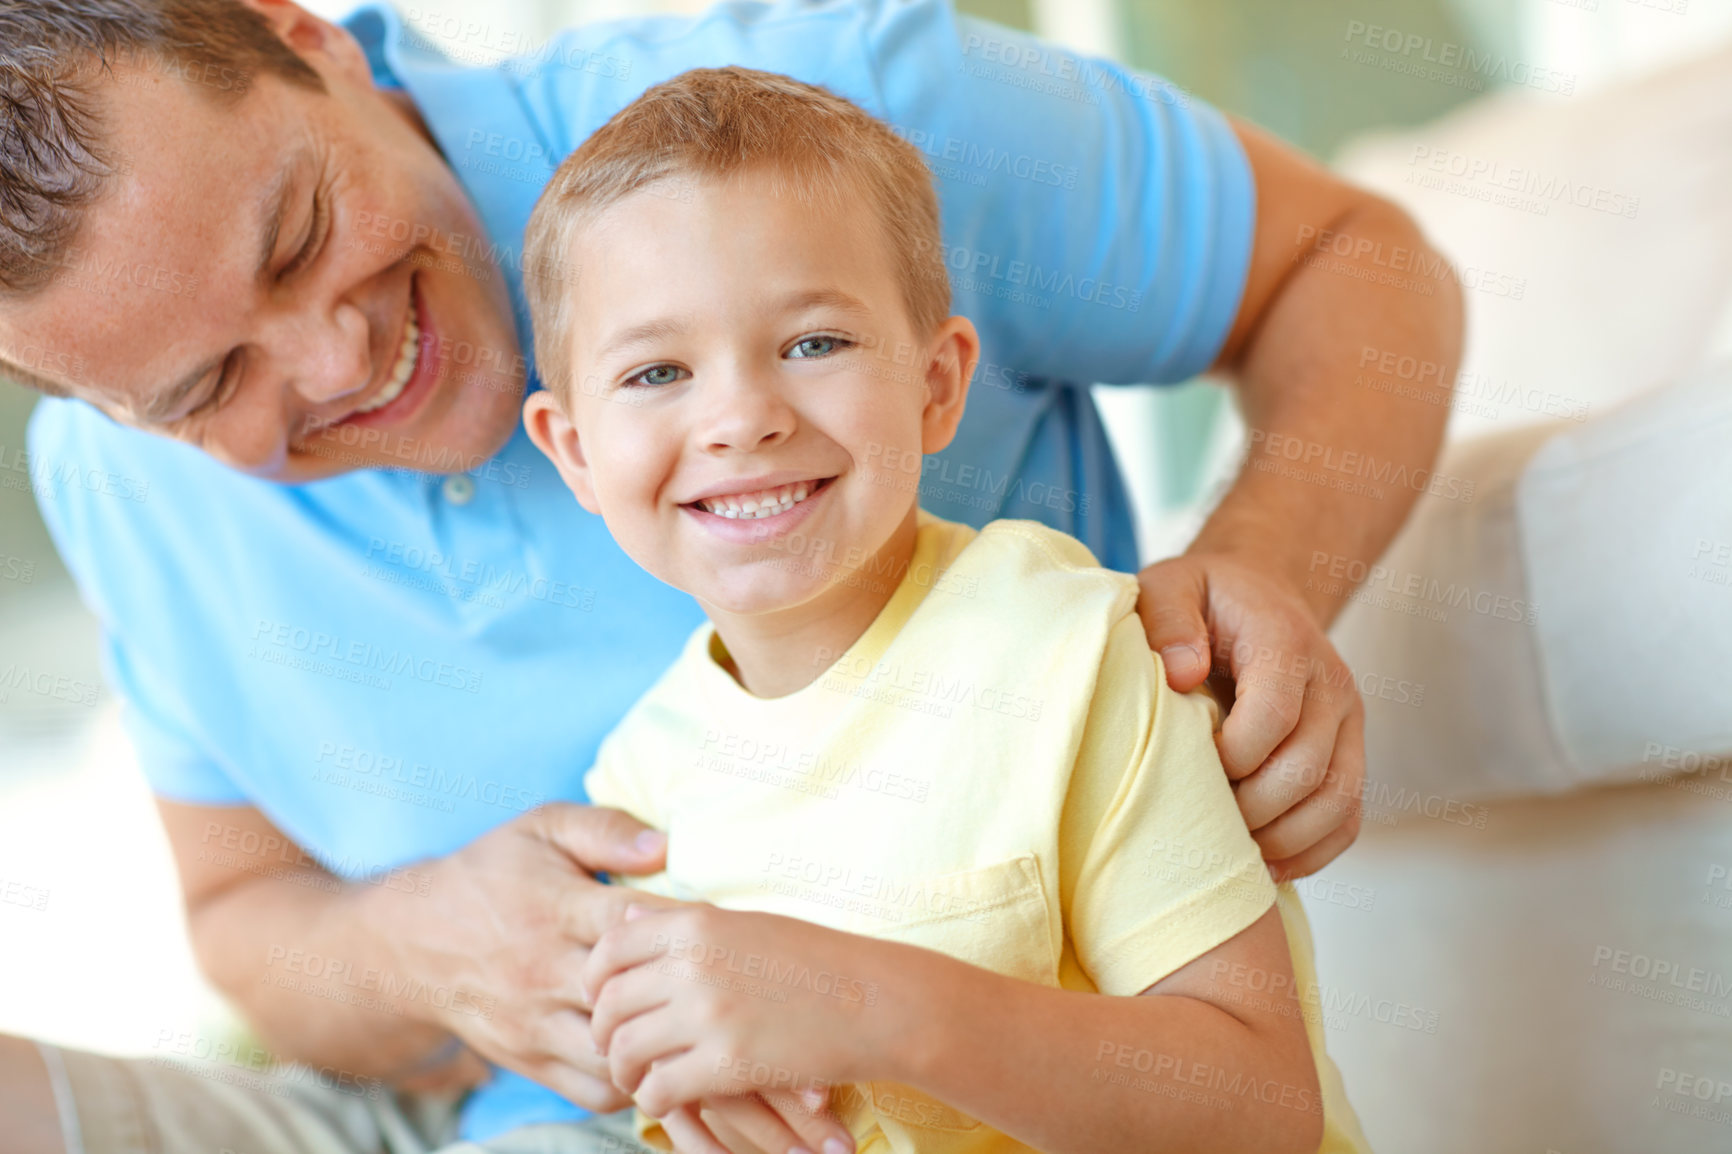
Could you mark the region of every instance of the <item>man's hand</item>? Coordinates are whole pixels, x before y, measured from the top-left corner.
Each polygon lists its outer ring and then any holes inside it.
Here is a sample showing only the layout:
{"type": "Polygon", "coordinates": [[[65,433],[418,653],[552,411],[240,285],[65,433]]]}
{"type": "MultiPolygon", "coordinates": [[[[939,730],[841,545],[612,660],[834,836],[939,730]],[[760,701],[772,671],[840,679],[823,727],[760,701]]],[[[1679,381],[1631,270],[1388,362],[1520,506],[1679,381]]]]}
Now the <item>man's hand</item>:
{"type": "Polygon", "coordinates": [[[1383,553],[1420,495],[1439,489],[1434,471],[1462,345],[1462,295],[1450,267],[1397,206],[1353,186],[1265,132],[1234,120],[1257,187],[1252,255],[1239,310],[1213,369],[1234,381],[1251,455],[1185,555],[1142,572],[1139,611],[1175,690],[1192,690],[1213,673],[1232,684],[1231,704],[1217,743],[1245,819],[1276,874],[1284,879],[1317,871],[1350,845],[1358,831],[1364,767],[1363,712],[1357,685],[1324,634],[1352,592],[1353,582],[1309,582],[1317,565],[1368,568],[1383,553]],[[1430,366],[1423,389],[1387,391],[1365,387],[1363,365],[1388,356],[1430,366]],[[1382,263],[1392,251],[1431,271],[1421,286],[1388,283],[1382,263]],[[1337,461],[1336,472],[1319,483],[1314,470],[1280,468],[1290,445],[1305,459],[1337,461]],[[1390,484],[1354,484],[1358,466],[1373,468],[1390,484]]]}
{"type": "Polygon", "coordinates": [[[802,1095],[784,1091],[769,1090],[733,1096],[711,1096],[677,1108],[659,1119],[678,1154],[777,1154],[796,1149],[815,1151],[825,1154],[852,1154],[855,1148],[851,1135],[828,1113],[828,1092],[814,1089],[802,1095]]]}
{"type": "Polygon", "coordinates": [[[592,871],[644,874],[662,869],[666,838],[617,811],[558,802],[501,825],[450,856],[422,867],[430,876],[426,894],[414,900],[396,900],[380,913],[391,929],[398,971],[449,995],[430,999],[435,1020],[483,1057],[549,1087],[577,1104],[602,1112],[625,1108],[630,1102],[614,1088],[591,1039],[589,1017],[576,980],[593,942],[622,911],[632,892],[595,881],[592,871]]]}
{"type": "MultiPolygon", "coordinates": [[[[607,927],[621,921],[627,906],[675,905],[665,899],[595,881],[592,870],[641,875],[663,868],[666,838],[617,810],[557,803],[503,825],[432,866],[427,908],[400,937],[404,972],[425,976],[431,990],[462,991],[447,1002],[440,1022],[481,1056],[552,1088],[574,1102],[602,1113],[627,1107],[632,1101],[611,1079],[609,1065],[591,1032],[590,1003],[578,981],[594,945],[607,927]]],[[[790,1095],[760,1096],[749,1084],[727,1102],[702,1104],[717,1117],[719,1131],[736,1133],[769,1151],[805,1144],[816,1151],[827,1140],[848,1140],[847,1132],[826,1112],[823,1094],[811,1103],[790,1095]]]]}
{"type": "Polygon", "coordinates": [[[1352,843],[1359,829],[1365,764],[1362,702],[1352,674],[1332,646],[1312,610],[1298,592],[1242,560],[1222,555],[1192,554],[1157,563],[1141,572],[1138,608],[1152,647],[1162,655],[1170,687],[1184,693],[1211,677],[1231,685],[1231,704],[1216,741],[1246,823],[1278,878],[1302,877],[1324,867],[1352,843]]]}

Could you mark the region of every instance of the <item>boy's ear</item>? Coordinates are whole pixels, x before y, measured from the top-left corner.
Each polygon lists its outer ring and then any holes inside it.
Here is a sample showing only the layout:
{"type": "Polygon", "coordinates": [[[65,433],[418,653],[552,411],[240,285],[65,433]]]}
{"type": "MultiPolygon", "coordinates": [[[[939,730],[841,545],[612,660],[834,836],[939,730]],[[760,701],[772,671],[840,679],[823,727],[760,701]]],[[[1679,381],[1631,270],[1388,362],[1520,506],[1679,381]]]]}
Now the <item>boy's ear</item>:
{"type": "Polygon", "coordinates": [[[526,430],[533,443],[551,460],[561,477],[583,507],[591,513],[600,514],[587,461],[582,449],[577,429],[558,402],[547,389],[531,392],[524,402],[523,418],[526,430]]]}
{"type": "Polygon", "coordinates": [[[975,327],[966,317],[952,315],[939,326],[933,338],[926,373],[926,401],[922,415],[922,451],[927,454],[939,452],[951,443],[964,412],[969,386],[979,360],[980,342],[975,327]]]}

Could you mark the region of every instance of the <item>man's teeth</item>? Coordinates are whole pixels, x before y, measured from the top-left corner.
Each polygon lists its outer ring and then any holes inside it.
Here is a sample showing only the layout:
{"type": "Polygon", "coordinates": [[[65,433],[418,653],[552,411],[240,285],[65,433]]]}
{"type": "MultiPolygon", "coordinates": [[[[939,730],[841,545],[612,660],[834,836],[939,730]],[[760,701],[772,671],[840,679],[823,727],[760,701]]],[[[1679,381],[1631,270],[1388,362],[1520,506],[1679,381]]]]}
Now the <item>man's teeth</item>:
{"type": "Polygon", "coordinates": [[[412,310],[407,320],[398,359],[385,386],[372,400],[356,409],[356,413],[367,413],[378,410],[397,398],[403,391],[417,366],[420,352],[418,322],[412,310]]]}
{"type": "Polygon", "coordinates": [[[702,500],[696,503],[707,512],[730,519],[759,519],[778,515],[788,511],[809,496],[816,488],[815,483],[801,482],[778,488],[749,493],[726,495],[702,500]]]}

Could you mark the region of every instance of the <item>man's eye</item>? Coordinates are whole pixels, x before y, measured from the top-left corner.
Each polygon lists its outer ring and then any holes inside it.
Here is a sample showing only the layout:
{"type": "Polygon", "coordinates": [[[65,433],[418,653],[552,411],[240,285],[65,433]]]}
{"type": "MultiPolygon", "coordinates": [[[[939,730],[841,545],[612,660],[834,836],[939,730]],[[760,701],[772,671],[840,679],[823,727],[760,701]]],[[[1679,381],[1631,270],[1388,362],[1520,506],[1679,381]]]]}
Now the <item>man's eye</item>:
{"type": "Polygon", "coordinates": [[[654,386],[668,385],[680,380],[684,370],[672,365],[655,365],[641,371],[627,379],[627,384],[640,384],[654,386]]]}
{"type": "Polygon", "coordinates": [[[239,354],[232,354],[225,360],[218,382],[209,397],[188,413],[188,417],[212,414],[217,410],[229,399],[239,378],[239,354]]]}
{"type": "Polygon", "coordinates": [[[827,356],[852,346],[853,342],[837,336],[825,335],[804,337],[795,343],[786,355],[790,358],[810,358],[827,356]]]}
{"type": "Polygon", "coordinates": [[[309,225],[307,238],[302,247],[278,275],[279,280],[286,280],[309,266],[317,256],[320,249],[329,215],[326,202],[321,198],[315,198],[313,205],[313,218],[309,225]]]}

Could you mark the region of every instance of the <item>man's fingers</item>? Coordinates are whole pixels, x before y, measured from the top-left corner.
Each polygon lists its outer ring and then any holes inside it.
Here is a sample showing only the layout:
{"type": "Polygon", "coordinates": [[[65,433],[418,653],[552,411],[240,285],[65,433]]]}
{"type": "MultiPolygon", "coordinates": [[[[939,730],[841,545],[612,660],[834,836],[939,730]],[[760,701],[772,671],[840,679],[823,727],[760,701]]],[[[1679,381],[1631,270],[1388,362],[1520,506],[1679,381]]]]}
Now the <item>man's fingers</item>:
{"type": "Polygon", "coordinates": [[[607,1059],[596,1051],[596,1045],[589,1016],[575,1010],[563,1009],[547,1015],[534,1026],[537,1036],[533,1041],[534,1048],[558,1064],[570,1067],[588,1076],[606,1082],[610,1077],[607,1059]]]}
{"type": "Polygon", "coordinates": [[[609,1113],[629,1107],[632,1103],[630,1098],[624,1094],[606,1077],[596,1077],[556,1060],[547,1060],[535,1063],[512,1063],[509,1067],[526,1077],[551,1089],[575,1104],[598,1113],[609,1113]]]}
{"type": "MultiPolygon", "coordinates": [[[[1345,827],[1356,834],[1359,822],[1363,776],[1362,711],[1356,709],[1343,721],[1335,738],[1328,770],[1302,800],[1252,832],[1268,862],[1285,862],[1306,853],[1345,827]]],[[[1328,859],[1311,866],[1319,869],[1328,859]]],[[[1268,767],[1250,781],[1269,772],[1268,767]]]]}
{"type": "Polygon", "coordinates": [[[1284,882],[1312,875],[1330,864],[1355,841],[1362,820],[1356,814],[1350,821],[1338,827],[1323,839],[1297,855],[1287,859],[1266,862],[1276,882],[1284,882]]]}
{"type": "Polygon", "coordinates": [[[1234,791],[1247,828],[1254,832],[1267,826],[1325,786],[1325,772],[1333,757],[1343,726],[1343,718],[1321,700],[1312,700],[1302,714],[1297,727],[1257,771],[1235,781],[1234,791]]]}
{"type": "Polygon", "coordinates": [[[651,908],[672,908],[681,904],[677,900],[623,886],[602,884],[574,878],[560,902],[561,930],[571,939],[585,946],[592,946],[610,929],[624,921],[627,909],[632,906],[651,908]]]}
{"type": "Polygon", "coordinates": [[[1304,711],[1306,678],[1283,672],[1270,663],[1254,663],[1235,671],[1235,697],[1217,738],[1217,745],[1229,779],[1237,781],[1259,770],[1275,750],[1296,728],[1304,711]]]}
{"type": "Polygon", "coordinates": [[[855,1145],[852,1135],[828,1108],[828,1092],[814,1087],[803,1094],[780,1091],[765,1092],[762,1096],[770,1108],[799,1135],[808,1150],[829,1154],[840,1150],[855,1151],[855,1145]],[[826,1143],[841,1143],[837,1147],[826,1143]]]}
{"type": "Polygon", "coordinates": [[[697,1107],[692,1105],[678,1107],[660,1119],[664,1130],[672,1141],[678,1154],[730,1154],[729,1150],[717,1140],[707,1125],[700,1119],[697,1107]]]}
{"type": "Polygon", "coordinates": [[[747,1148],[780,1154],[796,1147],[821,1149],[810,1145],[756,1094],[737,1097],[710,1098],[699,1102],[699,1116],[717,1137],[732,1143],[736,1137],[750,1144],[747,1148]]]}
{"type": "Polygon", "coordinates": [[[789,1128],[755,1094],[737,1097],[706,1098],[697,1104],[698,1116],[716,1138],[733,1151],[766,1151],[779,1154],[800,1145],[798,1136],[789,1128]]]}
{"type": "Polygon", "coordinates": [[[1326,837],[1341,825],[1346,816],[1337,800],[1324,791],[1309,796],[1271,822],[1251,832],[1266,860],[1285,860],[1300,854],[1326,837]]]}
{"type": "Polygon", "coordinates": [[[535,829],[587,872],[603,871],[635,875],[654,873],[664,867],[667,837],[619,810],[568,803],[550,803],[539,812],[535,829]]]}
{"type": "Polygon", "coordinates": [[[1203,569],[1180,558],[1148,567],[1139,576],[1140,592],[1137,609],[1152,649],[1160,653],[1169,684],[1176,692],[1189,692],[1208,676],[1210,665],[1209,632],[1204,612],[1207,602],[1207,583],[1203,569]]]}
{"type": "Polygon", "coordinates": [[[1355,708],[1343,722],[1323,785],[1301,809],[1291,829],[1271,828],[1268,842],[1258,839],[1270,867],[1279,881],[1309,875],[1329,864],[1352,844],[1361,828],[1364,778],[1363,708],[1355,708]]]}

